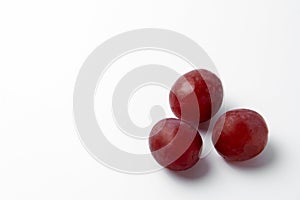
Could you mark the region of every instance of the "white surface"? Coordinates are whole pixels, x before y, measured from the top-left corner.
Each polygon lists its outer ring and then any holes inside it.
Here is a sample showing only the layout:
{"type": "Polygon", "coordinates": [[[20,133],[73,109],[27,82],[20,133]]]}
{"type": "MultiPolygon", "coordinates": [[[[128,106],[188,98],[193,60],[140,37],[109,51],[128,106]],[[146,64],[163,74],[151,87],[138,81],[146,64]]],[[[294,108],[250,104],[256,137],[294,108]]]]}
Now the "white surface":
{"type": "Polygon", "coordinates": [[[50,1],[46,3],[31,1],[0,1],[0,8],[0,176],[0,199],[140,199],[232,199],[300,199],[299,187],[300,183],[299,130],[299,116],[300,86],[299,82],[300,22],[300,3],[296,0],[234,0],[223,1],[219,0],[201,1],[158,0],[146,1],[134,0],[80,1],[50,1]],[[226,94],[226,105],[230,107],[244,107],[256,109],[265,117],[270,129],[270,141],[268,147],[260,157],[244,166],[235,166],[227,164],[214,151],[202,162],[189,172],[179,175],[163,170],[153,174],[141,175],[131,175],[119,173],[105,167],[95,161],[85,150],[81,144],[75,130],[72,113],[72,96],[75,80],[82,63],[93,49],[110,37],[121,32],[144,27],[166,28],[182,33],[199,43],[214,61],[220,73],[226,94]]]}

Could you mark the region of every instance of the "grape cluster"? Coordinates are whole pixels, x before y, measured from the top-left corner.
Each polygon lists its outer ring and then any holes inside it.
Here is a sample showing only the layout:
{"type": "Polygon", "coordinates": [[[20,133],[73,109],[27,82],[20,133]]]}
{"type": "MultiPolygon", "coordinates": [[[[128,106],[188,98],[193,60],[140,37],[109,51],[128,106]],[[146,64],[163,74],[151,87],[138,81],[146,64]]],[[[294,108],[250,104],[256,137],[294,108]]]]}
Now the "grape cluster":
{"type": "MultiPolygon", "coordinates": [[[[177,118],[169,118],[161,120],[152,128],[149,139],[149,145],[152,155],[159,164],[171,170],[179,171],[188,169],[195,165],[199,160],[203,144],[203,142],[198,130],[200,124],[209,120],[216,114],[222,105],[223,97],[223,88],[221,80],[213,73],[204,69],[200,69],[191,71],[180,77],[174,84],[169,95],[169,102],[172,111],[177,118]]],[[[264,118],[256,112],[248,109],[236,109],[224,113],[215,123],[212,134],[212,140],[215,148],[220,155],[225,159],[229,161],[244,161],[252,158],[259,154],[263,150],[267,143],[268,137],[268,129],[264,118]]]]}

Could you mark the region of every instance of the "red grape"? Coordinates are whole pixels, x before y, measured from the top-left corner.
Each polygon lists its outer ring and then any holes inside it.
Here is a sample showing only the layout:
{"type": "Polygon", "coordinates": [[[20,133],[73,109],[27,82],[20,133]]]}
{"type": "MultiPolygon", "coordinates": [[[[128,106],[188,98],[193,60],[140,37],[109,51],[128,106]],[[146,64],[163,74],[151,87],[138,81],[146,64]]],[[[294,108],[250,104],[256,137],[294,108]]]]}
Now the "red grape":
{"type": "Polygon", "coordinates": [[[204,69],[200,69],[198,70],[194,70],[185,74],[178,79],[173,86],[170,92],[169,96],[169,100],[171,108],[174,114],[179,118],[189,122],[192,124],[202,122],[209,120],[212,116],[216,114],[220,107],[222,103],[223,97],[223,89],[222,84],[220,80],[216,75],[209,71],[204,69]]]}
{"type": "Polygon", "coordinates": [[[217,121],[213,129],[212,140],[217,151],[221,156],[225,159],[229,161],[242,161],[250,159],[254,157],[259,154],[263,150],[267,143],[268,137],[268,129],[265,121],[261,115],[254,111],[246,109],[239,109],[235,110],[229,111],[221,116],[217,121]]]}
{"type": "Polygon", "coordinates": [[[156,161],[161,165],[171,170],[179,171],[181,170],[185,170],[191,167],[196,164],[199,159],[200,154],[202,149],[202,140],[200,135],[197,130],[188,124],[178,119],[171,118],[167,118],[160,121],[152,128],[149,139],[149,144],[151,152],[156,161]]]}

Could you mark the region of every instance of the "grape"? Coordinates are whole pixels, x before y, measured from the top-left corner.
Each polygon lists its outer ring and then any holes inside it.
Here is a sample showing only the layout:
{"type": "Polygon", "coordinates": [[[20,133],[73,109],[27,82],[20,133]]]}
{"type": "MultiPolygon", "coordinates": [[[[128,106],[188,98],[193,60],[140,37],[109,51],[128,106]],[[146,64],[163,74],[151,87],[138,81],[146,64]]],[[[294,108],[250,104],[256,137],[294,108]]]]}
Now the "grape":
{"type": "Polygon", "coordinates": [[[212,116],[216,114],[220,107],[222,103],[223,97],[223,89],[222,84],[220,80],[216,75],[209,71],[204,69],[194,70],[187,73],[182,76],[176,81],[171,90],[169,96],[169,100],[171,108],[174,114],[179,118],[187,121],[192,124],[197,124],[209,120],[212,116]]]}
{"type": "Polygon", "coordinates": [[[178,119],[171,118],[167,118],[162,120],[155,124],[151,131],[149,139],[149,146],[152,154],[156,161],[161,165],[171,170],[178,171],[185,170],[191,167],[197,163],[202,149],[202,140],[200,135],[197,130],[188,124],[178,119]]]}
{"type": "Polygon", "coordinates": [[[256,156],[261,152],[262,152],[267,143],[268,137],[268,129],[265,121],[261,115],[254,111],[246,109],[239,109],[235,110],[229,111],[221,116],[217,121],[213,129],[212,140],[215,147],[218,153],[225,159],[229,161],[242,161],[250,159],[256,156]]]}

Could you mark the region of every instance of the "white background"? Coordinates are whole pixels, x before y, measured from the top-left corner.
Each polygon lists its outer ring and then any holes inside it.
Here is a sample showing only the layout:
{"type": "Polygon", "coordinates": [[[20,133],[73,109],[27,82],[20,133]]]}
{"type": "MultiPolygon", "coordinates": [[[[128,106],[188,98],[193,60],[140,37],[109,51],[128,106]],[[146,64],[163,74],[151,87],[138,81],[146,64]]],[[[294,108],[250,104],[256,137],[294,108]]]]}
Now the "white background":
{"type": "MultiPolygon", "coordinates": [[[[211,0],[207,1],[195,0],[151,0],[63,1],[59,0],[47,1],[12,1],[0,1],[0,195],[0,199],[132,199],[254,199],[300,199],[300,172],[299,140],[300,142],[299,119],[300,86],[299,81],[300,53],[300,4],[298,0],[211,0]],[[263,115],[268,123],[270,131],[270,140],[267,148],[256,160],[245,163],[232,165],[227,163],[212,150],[209,156],[188,172],[176,174],[163,170],[153,174],[139,175],[122,174],[105,167],[93,159],[82,146],[76,132],[72,112],[72,99],[73,87],[80,68],[85,59],[97,46],[110,37],[122,32],[145,27],[170,29],[184,34],[202,46],[216,64],[225,89],[226,105],[231,108],[244,107],[255,109],[263,115]]],[[[146,120],[137,123],[148,124],[146,120]]]]}

